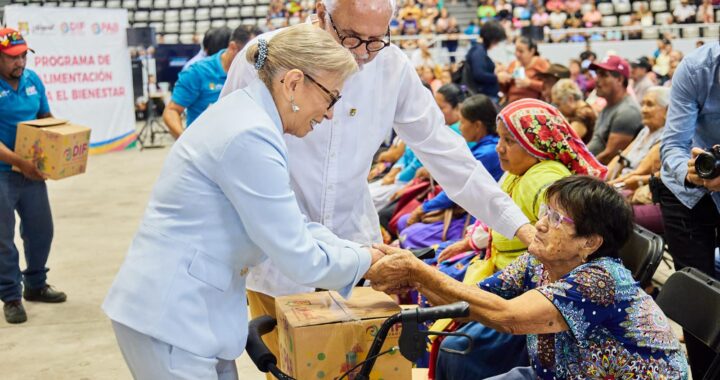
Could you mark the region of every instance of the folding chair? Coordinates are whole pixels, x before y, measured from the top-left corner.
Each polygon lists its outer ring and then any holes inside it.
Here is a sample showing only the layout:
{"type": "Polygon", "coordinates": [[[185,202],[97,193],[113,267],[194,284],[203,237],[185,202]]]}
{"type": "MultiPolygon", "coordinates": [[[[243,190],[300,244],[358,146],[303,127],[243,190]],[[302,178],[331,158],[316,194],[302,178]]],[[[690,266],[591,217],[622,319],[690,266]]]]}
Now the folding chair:
{"type": "MultiPolygon", "coordinates": [[[[656,301],[667,317],[681,325],[686,333],[686,344],[693,337],[710,349],[715,355],[710,364],[694,362],[694,376],[699,377],[697,372],[704,373],[703,380],[715,380],[720,379],[720,282],[694,268],[684,268],[670,276],[661,290],[656,301]],[[688,337],[688,332],[692,337],[688,337]],[[707,366],[707,370],[703,367],[707,366]]],[[[690,356],[691,362],[694,356],[690,356]]]]}
{"type": "Polygon", "coordinates": [[[663,258],[664,248],[664,243],[662,237],[636,224],[634,227],[632,235],[626,244],[620,249],[620,258],[624,265],[631,271],[633,278],[641,284],[645,284],[649,283],[663,258]]]}

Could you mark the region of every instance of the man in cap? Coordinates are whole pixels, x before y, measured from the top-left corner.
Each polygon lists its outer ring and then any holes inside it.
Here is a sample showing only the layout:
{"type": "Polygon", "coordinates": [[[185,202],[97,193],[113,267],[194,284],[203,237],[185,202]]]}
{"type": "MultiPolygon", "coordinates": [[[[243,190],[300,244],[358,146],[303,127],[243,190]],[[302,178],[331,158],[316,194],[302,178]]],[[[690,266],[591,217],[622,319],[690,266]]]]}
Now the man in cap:
{"type": "Polygon", "coordinates": [[[65,293],[55,290],[46,283],[47,262],[53,235],[53,225],[44,174],[39,171],[34,162],[21,158],[14,150],[18,122],[41,118],[52,117],[45,92],[45,88],[37,74],[25,68],[29,49],[21,34],[11,28],[0,29],[0,109],[2,113],[0,120],[0,298],[4,304],[3,311],[7,323],[22,323],[28,319],[21,301],[21,290],[24,286],[23,297],[29,301],[58,303],[66,300],[65,293]],[[19,253],[14,243],[15,211],[19,214],[21,236],[24,243],[24,252],[27,265],[26,270],[21,272],[19,265],[19,253]],[[13,166],[19,169],[20,173],[11,170],[13,166]]]}
{"type": "Polygon", "coordinates": [[[589,69],[597,71],[597,80],[596,87],[597,95],[607,100],[607,105],[600,114],[596,123],[593,136],[588,146],[589,150],[604,164],[609,163],[617,154],[628,146],[642,127],[642,118],[638,104],[627,92],[630,73],[630,65],[623,59],[612,54],[604,62],[591,64],[589,69]]]}
{"type": "Polygon", "coordinates": [[[647,89],[655,85],[649,74],[652,69],[652,66],[647,57],[641,57],[630,64],[632,68],[631,77],[633,81],[633,91],[637,102],[641,103],[647,89]]]}
{"type": "Polygon", "coordinates": [[[552,98],[551,94],[552,88],[560,79],[565,79],[570,78],[570,71],[566,66],[559,64],[552,64],[543,72],[538,73],[538,75],[543,82],[543,86],[541,96],[543,101],[550,103],[552,102],[552,98]]]}

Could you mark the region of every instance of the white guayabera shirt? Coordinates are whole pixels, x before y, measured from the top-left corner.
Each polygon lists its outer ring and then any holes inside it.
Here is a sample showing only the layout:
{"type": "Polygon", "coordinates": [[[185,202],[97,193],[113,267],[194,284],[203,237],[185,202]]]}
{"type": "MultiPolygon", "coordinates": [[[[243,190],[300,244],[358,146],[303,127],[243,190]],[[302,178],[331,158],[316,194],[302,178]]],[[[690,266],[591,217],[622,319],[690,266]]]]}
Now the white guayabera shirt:
{"type": "MultiPolygon", "coordinates": [[[[464,139],[445,126],[444,118],[431,93],[424,87],[406,55],[396,45],[390,45],[345,82],[341,100],[335,105],[333,119],[323,121],[308,135],[302,139],[285,134],[289,154],[291,182],[301,209],[309,220],[323,224],[341,238],[365,244],[381,241],[378,217],[368,189],[367,178],[374,154],[393,126],[402,140],[409,146],[451,198],[462,207],[503,235],[513,236],[519,227],[529,222],[527,218],[470,152],[464,139]]],[[[247,280],[247,288],[267,295],[276,296],[313,291],[282,276],[269,259],[251,270],[247,280]]],[[[222,97],[251,83],[257,76],[254,66],[248,63],[244,49],[236,56],[221,94],[222,97]]],[[[259,36],[269,41],[277,30],[259,36]]],[[[317,61],[323,60],[322,52],[318,50],[317,61]]],[[[302,99],[297,99],[297,103],[302,107],[302,99]]]]}

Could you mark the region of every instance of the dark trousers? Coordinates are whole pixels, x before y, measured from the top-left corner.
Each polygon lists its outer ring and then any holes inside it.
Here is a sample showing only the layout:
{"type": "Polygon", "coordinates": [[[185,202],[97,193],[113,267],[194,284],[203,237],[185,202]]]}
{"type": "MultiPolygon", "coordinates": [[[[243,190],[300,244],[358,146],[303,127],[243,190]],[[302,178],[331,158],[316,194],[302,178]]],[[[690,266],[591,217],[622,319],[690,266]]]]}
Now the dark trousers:
{"type": "MultiPolygon", "coordinates": [[[[719,246],[720,214],[710,195],[704,196],[691,210],[682,204],[672,192],[660,181],[656,181],[654,191],[659,197],[665,230],[664,238],[667,243],[669,252],[673,258],[676,271],[686,267],[693,267],[713,277],[718,277],[715,272],[714,257],[715,248],[719,246]]],[[[710,364],[715,357],[715,353],[701,342],[685,331],[684,333],[693,379],[702,379],[710,364]]]]}
{"type": "Polygon", "coordinates": [[[656,181],[659,198],[665,230],[665,240],[668,246],[669,252],[673,258],[676,271],[686,267],[693,267],[707,274],[712,277],[716,277],[714,261],[714,253],[720,242],[718,235],[720,228],[720,213],[709,194],[705,196],[691,209],[682,204],[677,198],[661,181],[656,181]]]}
{"type": "Polygon", "coordinates": [[[4,302],[21,299],[21,281],[29,288],[42,288],[46,283],[47,262],[53,237],[53,224],[45,181],[33,181],[16,172],[0,171],[0,299],[4,302]],[[21,272],[19,265],[19,252],[14,243],[14,236],[16,219],[15,212],[20,216],[20,234],[23,241],[25,258],[27,266],[26,270],[21,272]]]}

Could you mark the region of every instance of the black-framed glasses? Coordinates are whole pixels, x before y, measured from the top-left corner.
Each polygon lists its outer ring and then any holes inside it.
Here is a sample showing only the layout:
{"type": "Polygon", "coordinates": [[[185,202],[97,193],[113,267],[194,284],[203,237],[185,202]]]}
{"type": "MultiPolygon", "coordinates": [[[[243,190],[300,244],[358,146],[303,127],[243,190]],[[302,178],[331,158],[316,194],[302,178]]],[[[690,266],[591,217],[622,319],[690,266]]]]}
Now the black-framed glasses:
{"type": "MultiPolygon", "coordinates": [[[[326,95],[330,97],[330,102],[327,108],[328,112],[342,97],[340,94],[336,94],[329,90],[309,75],[303,72],[304,76],[310,81],[321,89],[326,95]]],[[[279,82],[284,84],[284,78],[279,82]]]]}
{"type": "Polygon", "coordinates": [[[328,14],[331,25],[339,38],[342,46],[348,49],[353,49],[357,48],[363,44],[368,52],[376,52],[381,50],[390,45],[390,30],[389,26],[386,35],[386,40],[365,40],[353,35],[344,35],[340,33],[335,24],[329,12],[328,14]]]}
{"type": "Polygon", "coordinates": [[[328,108],[327,106],[327,110],[329,110],[343,97],[339,94],[336,95],[336,94],[329,90],[309,75],[308,74],[304,74],[306,78],[319,87],[322,91],[326,93],[330,98],[331,99],[328,108]]]}

